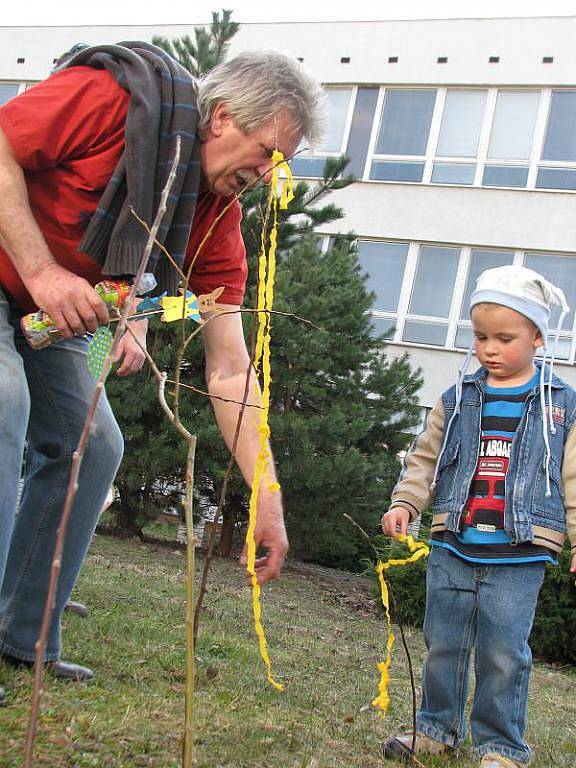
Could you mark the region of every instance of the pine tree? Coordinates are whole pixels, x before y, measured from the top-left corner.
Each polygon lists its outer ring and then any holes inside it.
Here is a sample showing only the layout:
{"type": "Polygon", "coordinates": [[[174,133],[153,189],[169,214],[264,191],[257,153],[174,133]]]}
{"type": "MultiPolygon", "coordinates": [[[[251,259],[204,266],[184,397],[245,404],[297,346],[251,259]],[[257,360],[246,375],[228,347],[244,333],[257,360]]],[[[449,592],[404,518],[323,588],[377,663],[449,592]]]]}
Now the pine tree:
{"type": "Polygon", "coordinates": [[[171,40],[161,36],[153,36],[152,42],[163,49],[177,60],[195,77],[200,77],[225,59],[230,41],[239,29],[239,24],[231,21],[232,11],[223,9],[221,13],[217,12],[212,12],[212,22],[208,31],[205,27],[194,27],[195,41],[187,35],[177,39],[171,40]]]}

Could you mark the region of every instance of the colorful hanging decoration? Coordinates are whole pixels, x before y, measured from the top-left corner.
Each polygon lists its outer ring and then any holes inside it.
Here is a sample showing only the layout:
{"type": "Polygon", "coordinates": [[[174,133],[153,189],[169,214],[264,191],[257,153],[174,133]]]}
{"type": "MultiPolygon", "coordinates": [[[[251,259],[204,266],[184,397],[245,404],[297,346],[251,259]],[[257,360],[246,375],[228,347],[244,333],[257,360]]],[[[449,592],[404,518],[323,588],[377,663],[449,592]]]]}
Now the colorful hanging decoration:
{"type": "Polygon", "coordinates": [[[390,613],[389,592],[385,579],[384,572],[391,567],[402,566],[429,555],[429,546],[422,541],[415,541],[411,535],[406,536],[400,533],[398,540],[405,543],[411,553],[409,557],[400,559],[391,559],[385,562],[378,561],[376,568],[380,584],[381,598],[385,611],[388,633],[388,637],[386,649],[386,657],[384,661],[379,663],[380,679],[377,697],[372,701],[372,705],[379,708],[383,716],[387,713],[389,702],[388,688],[390,677],[390,670],[392,659],[392,650],[395,639],[392,629],[390,613]]]}
{"type": "Polygon", "coordinates": [[[200,313],[225,310],[224,306],[217,303],[217,300],[224,291],[224,287],[218,287],[208,294],[204,294],[197,297],[192,291],[186,291],[185,299],[181,288],[179,296],[167,296],[165,292],[161,296],[144,298],[138,305],[136,313],[144,316],[159,313],[160,307],[164,310],[160,319],[164,322],[173,322],[182,318],[184,311],[186,319],[191,318],[201,325],[203,321],[200,313]]]}
{"type": "Polygon", "coordinates": [[[180,296],[166,296],[161,299],[160,303],[164,311],[161,317],[161,322],[172,322],[186,318],[190,318],[199,323],[203,322],[199,311],[197,298],[193,292],[180,289],[180,296]]]}
{"type": "Polygon", "coordinates": [[[273,169],[269,195],[269,205],[272,212],[272,226],[270,231],[268,253],[266,247],[266,232],[262,233],[261,251],[259,257],[258,296],[257,300],[258,320],[258,328],[254,362],[256,376],[262,375],[261,396],[256,385],[256,398],[260,397],[258,432],[260,446],[253,479],[249,510],[249,525],[247,535],[247,570],[251,578],[255,630],[258,636],[260,653],[267,669],[267,680],[278,690],[283,690],[283,686],[274,680],[264,632],[261,620],[260,588],[255,569],[256,552],[255,535],[258,497],[261,482],[267,482],[270,492],[277,493],[280,489],[279,483],[270,481],[270,454],[268,447],[270,432],[268,421],[271,382],[270,351],[271,310],[273,305],[277,239],[277,217],[279,174],[281,169],[286,177],[280,200],[280,207],[284,210],[293,198],[293,179],[290,169],[281,152],[275,150],[272,157],[273,169]]]}
{"type": "Polygon", "coordinates": [[[87,357],[87,365],[90,372],[95,379],[99,378],[103,368],[105,360],[111,347],[113,340],[113,335],[108,326],[100,326],[95,332],[88,348],[87,357]]]}

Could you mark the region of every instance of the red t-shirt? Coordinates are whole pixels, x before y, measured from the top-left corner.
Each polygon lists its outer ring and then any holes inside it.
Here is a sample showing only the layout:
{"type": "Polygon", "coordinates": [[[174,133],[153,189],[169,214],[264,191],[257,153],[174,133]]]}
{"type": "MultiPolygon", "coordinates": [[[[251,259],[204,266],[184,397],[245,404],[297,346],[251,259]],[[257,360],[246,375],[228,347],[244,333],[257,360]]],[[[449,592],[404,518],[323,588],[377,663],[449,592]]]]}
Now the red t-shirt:
{"type": "MultiPolygon", "coordinates": [[[[102,278],[100,267],[87,255],[77,250],[85,230],[124,148],[124,127],[130,96],[107,71],[84,67],[71,67],[55,74],[0,107],[0,126],[10,143],[17,159],[24,171],[32,211],[54,257],[61,265],[95,284],[102,278]]],[[[238,305],[242,303],[247,275],[246,253],[240,230],[241,208],[235,200],[215,228],[196,260],[191,279],[191,288],[197,294],[207,293],[220,286],[225,287],[220,302],[238,305]]],[[[205,192],[199,195],[186,255],[189,263],[214,220],[231,200],[205,192]]],[[[27,311],[37,309],[8,256],[0,246],[0,283],[19,307],[27,311]]]]}

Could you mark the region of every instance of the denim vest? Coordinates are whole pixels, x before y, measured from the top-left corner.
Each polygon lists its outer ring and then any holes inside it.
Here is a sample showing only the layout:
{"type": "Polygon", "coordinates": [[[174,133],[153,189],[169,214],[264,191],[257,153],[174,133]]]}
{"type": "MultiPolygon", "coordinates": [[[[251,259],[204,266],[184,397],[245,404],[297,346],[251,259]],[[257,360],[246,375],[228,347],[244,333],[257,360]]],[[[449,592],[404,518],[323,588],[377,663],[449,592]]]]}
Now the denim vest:
{"type": "MultiPolygon", "coordinates": [[[[557,377],[552,376],[552,407],[555,435],[548,429],[551,456],[549,470],[551,496],[546,496],[546,455],[538,384],[528,395],[523,416],[512,441],[511,452],[505,486],[505,527],[513,544],[532,540],[532,524],[564,533],[566,529],[561,478],[561,470],[565,441],[576,420],[576,392],[557,377]]],[[[447,513],[446,528],[451,531],[458,531],[461,516],[467,502],[480,448],[482,406],[486,383],[486,369],[480,368],[477,372],[464,378],[459,414],[453,419],[448,436],[446,432],[456,406],[456,387],[452,386],[442,396],[445,417],[443,441],[444,448],[438,459],[438,479],[434,490],[433,509],[434,514],[447,513]]]]}

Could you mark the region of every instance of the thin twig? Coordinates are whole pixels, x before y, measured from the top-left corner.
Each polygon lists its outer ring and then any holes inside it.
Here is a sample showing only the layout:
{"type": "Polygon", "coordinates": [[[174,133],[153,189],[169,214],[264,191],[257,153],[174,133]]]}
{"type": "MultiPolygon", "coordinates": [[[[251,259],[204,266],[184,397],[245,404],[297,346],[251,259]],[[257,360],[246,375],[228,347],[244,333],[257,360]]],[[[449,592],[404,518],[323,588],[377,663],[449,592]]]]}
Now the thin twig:
{"type": "MultiPolygon", "coordinates": [[[[183,388],[188,389],[196,393],[204,396],[212,400],[216,400],[227,403],[250,407],[250,408],[261,409],[261,406],[255,403],[249,403],[219,396],[203,390],[192,385],[180,382],[179,386],[183,388]]],[[[175,384],[174,380],[168,379],[166,383],[175,384]]]]}
{"type": "Polygon", "coordinates": [[[260,310],[252,308],[246,308],[242,307],[235,310],[220,310],[209,317],[205,319],[204,323],[190,333],[185,342],[187,346],[193,338],[201,332],[204,325],[222,316],[238,314],[257,314],[279,315],[294,319],[310,326],[320,331],[325,330],[314,324],[311,320],[299,316],[293,313],[283,312],[276,310],[264,309],[260,310]]]}
{"type": "Polygon", "coordinates": [[[170,174],[162,193],[157,213],[142,258],[140,265],[129,295],[122,310],[121,317],[115,332],[111,346],[97,381],[77,448],[73,455],[65,502],[57,534],[48,589],[40,632],[35,649],[34,682],[33,696],[29,720],[23,768],[31,768],[38,725],[40,702],[42,691],[42,676],[44,665],[44,654],[55,605],[56,594],[67,527],[78,486],[78,479],[83,458],[93,427],[96,410],[119,343],[127,325],[126,319],[136,295],[136,291],[149,260],[153,247],[155,237],[166,209],[168,196],[174,181],[180,156],[180,137],[177,136],[174,158],[170,174]]]}
{"type": "MultiPolygon", "coordinates": [[[[154,243],[165,256],[180,276],[182,280],[186,280],[186,275],[177,263],[163,243],[161,243],[158,239],[154,238],[154,243]]],[[[133,207],[130,207],[130,212],[150,235],[151,231],[148,225],[136,212],[133,207]]]]}

